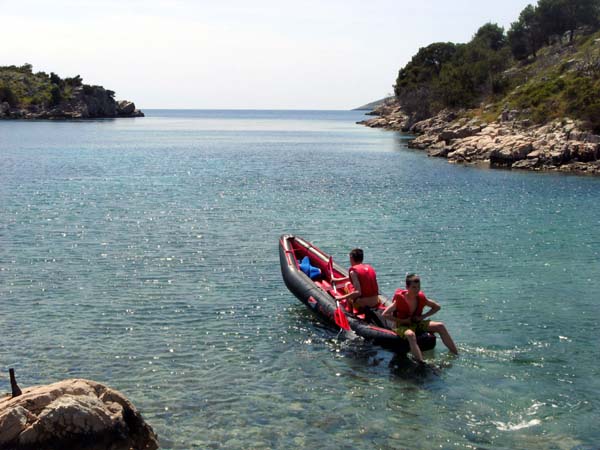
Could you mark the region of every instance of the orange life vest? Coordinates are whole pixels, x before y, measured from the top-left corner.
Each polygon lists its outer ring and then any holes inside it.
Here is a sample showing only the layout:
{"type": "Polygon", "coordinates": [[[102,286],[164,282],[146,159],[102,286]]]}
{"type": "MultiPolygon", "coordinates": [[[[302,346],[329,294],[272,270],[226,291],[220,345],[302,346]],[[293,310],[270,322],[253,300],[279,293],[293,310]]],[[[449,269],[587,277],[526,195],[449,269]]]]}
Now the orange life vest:
{"type": "MultiPolygon", "coordinates": [[[[397,289],[394,295],[393,300],[396,305],[396,317],[400,319],[406,319],[411,318],[410,306],[406,297],[408,290],[404,289],[397,289]]],[[[418,300],[414,315],[422,315],[426,303],[426,297],[424,293],[420,291],[418,294],[417,299],[418,300]]]]}
{"type": "Polygon", "coordinates": [[[349,268],[349,274],[355,273],[357,274],[361,289],[361,297],[370,297],[378,295],[379,291],[375,270],[371,266],[367,264],[359,264],[353,266],[349,268]]]}

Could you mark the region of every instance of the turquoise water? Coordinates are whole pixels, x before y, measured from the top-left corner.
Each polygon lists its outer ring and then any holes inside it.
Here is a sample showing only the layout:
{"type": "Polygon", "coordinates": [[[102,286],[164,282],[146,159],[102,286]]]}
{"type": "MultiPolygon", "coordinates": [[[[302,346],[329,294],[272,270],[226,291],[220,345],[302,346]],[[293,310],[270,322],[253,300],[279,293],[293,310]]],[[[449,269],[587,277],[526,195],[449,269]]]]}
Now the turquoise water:
{"type": "Polygon", "coordinates": [[[146,118],[79,122],[0,122],[0,391],[9,391],[8,368],[14,366],[21,386],[44,384],[68,377],[84,377],[104,382],[126,393],[158,433],[163,448],[448,449],[593,449],[600,444],[600,382],[598,320],[600,309],[600,178],[527,173],[456,166],[407,149],[405,136],[355,125],[359,112],[261,111],[153,111],[146,118]],[[421,371],[387,351],[347,337],[319,322],[283,285],[279,268],[277,238],[288,231],[309,239],[346,265],[347,250],[360,245],[377,270],[382,290],[390,295],[408,271],[420,272],[424,291],[443,306],[437,317],[448,325],[462,355],[452,358],[442,344],[425,355],[440,371],[421,371]]]}

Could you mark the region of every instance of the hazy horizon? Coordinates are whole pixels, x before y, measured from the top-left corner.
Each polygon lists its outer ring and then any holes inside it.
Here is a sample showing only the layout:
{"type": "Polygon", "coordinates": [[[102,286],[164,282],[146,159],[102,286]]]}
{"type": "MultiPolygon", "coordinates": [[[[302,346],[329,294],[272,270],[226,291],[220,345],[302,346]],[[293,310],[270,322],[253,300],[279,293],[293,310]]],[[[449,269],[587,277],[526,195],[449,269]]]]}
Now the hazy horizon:
{"type": "Polygon", "coordinates": [[[391,94],[398,69],[409,61],[419,48],[438,41],[467,42],[480,26],[489,20],[507,28],[529,2],[525,0],[508,0],[502,3],[462,0],[452,3],[434,0],[415,5],[404,1],[376,0],[367,4],[353,0],[346,2],[336,0],[323,4],[310,0],[300,4],[267,0],[257,1],[251,6],[238,0],[217,4],[184,0],[135,0],[122,4],[113,0],[86,3],[84,10],[75,0],[58,0],[48,4],[38,0],[15,2],[0,0],[3,11],[5,36],[19,37],[7,40],[0,58],[0,65],[32,64],[35,71],[55,72],[62,77],[80,75],[85,83],[101,85],[116,92],[116,98],[132,100],[141,109],[349,110],[391,94]]]}

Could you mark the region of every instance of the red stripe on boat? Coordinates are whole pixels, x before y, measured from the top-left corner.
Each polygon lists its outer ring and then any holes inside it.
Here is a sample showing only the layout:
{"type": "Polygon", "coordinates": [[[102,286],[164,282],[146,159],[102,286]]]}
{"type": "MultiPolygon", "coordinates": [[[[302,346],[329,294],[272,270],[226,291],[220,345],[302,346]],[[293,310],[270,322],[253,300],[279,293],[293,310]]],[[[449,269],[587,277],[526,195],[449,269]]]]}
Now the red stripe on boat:
{"type": "Polygon", "coordinates": [[[382,332],[388,334],[395,335],[397,334],[393,331],[383,328],[375,326],[369,326],[369,328],[375,330],[379,332],[382,332]]]}

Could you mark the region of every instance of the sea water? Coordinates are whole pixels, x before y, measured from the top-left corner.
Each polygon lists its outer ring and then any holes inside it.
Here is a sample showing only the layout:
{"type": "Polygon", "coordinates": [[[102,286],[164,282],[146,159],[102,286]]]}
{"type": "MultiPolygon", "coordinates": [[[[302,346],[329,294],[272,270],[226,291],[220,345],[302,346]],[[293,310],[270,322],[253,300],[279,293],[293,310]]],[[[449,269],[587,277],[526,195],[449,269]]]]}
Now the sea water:
{"type": "Polygon", "coordinates": [[[9,392],[8,368],[14,366],[21,388],[77,376],[103,382],[125,393],[157,432],[163,449],[221,448],[430,449],[592,449],[600,446],[600,344],[598,321],[600,310],[600,178],[483,169],[450,164],[406,147],[409,136],[355,125],[363,113],[315,111],[150,111],[145,118],[72,122],[0,121],[0,391],[9,392]],[[458,345],[461,356],[452,358],[441,343],[425,357],[437,370],[420,370],[409,361],[322,323],[284,287],[279,267],[278,240],[281,233],[295,233],[316,244],[345,266],[349,249],[360,246],[377,272],[381,289],[390,296],[410,271],[420,273],[424,292],[443,306],[435,318],[444,321],[458,345]]]}

